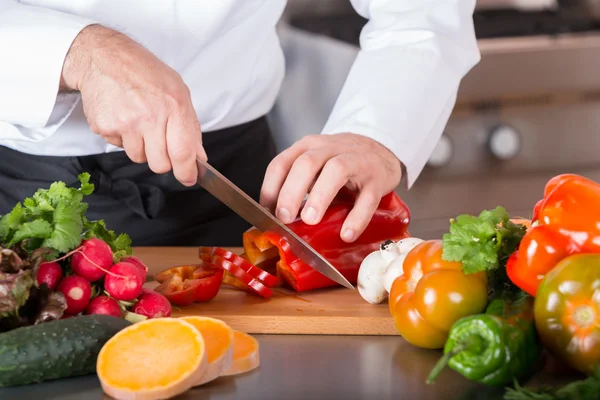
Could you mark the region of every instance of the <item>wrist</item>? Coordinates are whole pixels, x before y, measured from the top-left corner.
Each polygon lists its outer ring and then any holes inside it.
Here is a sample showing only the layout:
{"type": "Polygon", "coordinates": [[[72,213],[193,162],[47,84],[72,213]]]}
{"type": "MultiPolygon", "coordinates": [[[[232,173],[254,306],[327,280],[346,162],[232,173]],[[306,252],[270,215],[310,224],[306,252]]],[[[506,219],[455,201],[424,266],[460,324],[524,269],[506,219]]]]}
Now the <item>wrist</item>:
{"type": "Polygon", "coordinates": [[[99,48],[107,46],[110,42],[118,33],[114,30],[95,24],[86,27],[80,32],[74,40],[64,61],[61,77],[59,92],[65,92],[80,91],[85,81],[93,71],[94,67],[93,60],[99,48]]]}

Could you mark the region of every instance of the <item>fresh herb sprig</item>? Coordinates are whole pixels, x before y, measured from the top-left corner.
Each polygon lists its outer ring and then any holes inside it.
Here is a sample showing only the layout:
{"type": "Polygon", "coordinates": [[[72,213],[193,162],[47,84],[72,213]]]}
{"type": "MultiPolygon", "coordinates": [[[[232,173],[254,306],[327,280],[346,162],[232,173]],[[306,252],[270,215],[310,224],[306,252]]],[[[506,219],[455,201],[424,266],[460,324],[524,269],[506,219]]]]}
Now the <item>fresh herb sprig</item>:
{"type": "Polygon", "coordinates": [[[90,182],[90,173],[83,173],[78,176],[80,184],[79,188],[68,187],[64,182],[53,182],[48,189],[38,189],[33,195],[16,204],[13,210],[0,218],[0,245],[9,248],[19,244],[30,251],[39,248],[46,248],[55,252],[54,256],[67,253],[80,246],[82,238],[97,237],[106,241],[117,255],[131,254],[131,241],[128,235],[123,233],[117,236],[114,232],[107,229],[103,221],[89,221],[86,216],[88,205],[84,200],[84,196],[92,194],[95,186],[90,182]]]}
{"type": "Polygon", "coordinates": [[[585,379],[575,381],[561,387],[554,388],[550,387],[546,387],[537,389],[528,389],[521,386],[516,382],[513,388],[507,388],[504,396],[504,400],[595,400],[599,398],[600,394],[600,365],[595,369],[594,373],[585,379]]]}

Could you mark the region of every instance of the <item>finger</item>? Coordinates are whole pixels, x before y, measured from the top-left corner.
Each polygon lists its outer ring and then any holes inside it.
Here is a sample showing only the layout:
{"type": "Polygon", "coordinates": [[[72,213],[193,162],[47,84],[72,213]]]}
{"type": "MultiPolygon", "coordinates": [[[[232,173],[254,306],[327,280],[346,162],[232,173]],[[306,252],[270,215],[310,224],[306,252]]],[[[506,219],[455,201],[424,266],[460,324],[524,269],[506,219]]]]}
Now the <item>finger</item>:
{"type": "Polygon", "coordinates": [[[378,191],[370,186],[362,189],[359,193],[352,209],[346,218],[341,230],[341,238],[346,242],[352,242],[358,238],[364,231],[368,225],[380,202],[382,197],[378,191]]]}
{"type": "Polygon", "coordinates": [[[196,145],[196,156],[200,159],[204,161],[207,161],[207,155],[205,150],[203,146],[201,126],[196,116],[194,114],[194,128],[195,132],[193,136],[197,138],[196,145]]]}
{"type": "Polygon", "coordinates": [[[185,186],[193,186],[196,182],[198,173],[196,163],[196,156],[198,139],[194,121],[195,114],[189,111],[188,106],[182,109],[174,111],[170,116],[167,123],[167,130],[166,134],[167,150],[175,178],[185,186]]]}
{"type": "Polygon", "coordinates": [[[336,147],[325,147],[318,149],[308,150],[299,156],[294,162],[281,188],[277,202],[276,213],[277,217],[284,223],[291,223],[296,217],[303,201],[310,188],[321,170],[328,160],[335,156],[337,152],[336,147]]]}
{"type": "Polygon", "coordinates": [[[122,141],[123,147],[126,153],[131,160],[135,163],[143,163],[147,161],[144,148],[144,140],[142,136],[134,132],[122,135],[122,141]]]}
{"type": "Polygon", "coordinates": [[[150,169],[157,174],[161,174],[169,172],[171,168],[171,164],[167,150],[166,133],[166,120],[164,124],[160,124],[154,127],[148,127],[144,136],[145,150],[146,155],[150,169]]]}
{"type": "Polygon", "coordinates": [[[279,154],[271,161],[267,168],[260,194],[260,204],[270,209],[275,208],[282,187],[294,162],[298,157],[309,149],[310,144],[308,140],[301,140],[279,154]]]}
{"type": "Polygon", "coordinates": [[[344,155],[339,155],[329,160],[324,166],[309,195],[302,212],[302,220],[308,224],[316,224],[320,222],[325,212],[339,191],[355,173],[355,165],[350,156],[344,155]]]}

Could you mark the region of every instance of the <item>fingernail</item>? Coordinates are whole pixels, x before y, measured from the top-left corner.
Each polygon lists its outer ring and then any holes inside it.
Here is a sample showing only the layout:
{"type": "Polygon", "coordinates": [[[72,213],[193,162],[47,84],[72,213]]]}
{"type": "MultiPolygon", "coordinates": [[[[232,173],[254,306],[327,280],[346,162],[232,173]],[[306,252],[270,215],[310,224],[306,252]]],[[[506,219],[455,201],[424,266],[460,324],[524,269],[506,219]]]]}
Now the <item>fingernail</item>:
{"type": "Polygon", "coordinates": [[[350,241],[354,239],[354,237],[355,233],[353,229],[347,228],[343,230],[342,235],[342,239],[346,241],[350,241]]]}
{"type": "Polygon", "coordinates": [[[290,214],[288,210],[284,208],[279,208],[277,212],[277,217],[284,223],[290,223],[290,214]]]}
{"type": "Polygon", "coordinates": [[[305,222],[311,224],[316,223],[317,218],[317,214],[316,210],[312,207],[308,207],[304,208],[302,213],[302,217],[305,222]]]}

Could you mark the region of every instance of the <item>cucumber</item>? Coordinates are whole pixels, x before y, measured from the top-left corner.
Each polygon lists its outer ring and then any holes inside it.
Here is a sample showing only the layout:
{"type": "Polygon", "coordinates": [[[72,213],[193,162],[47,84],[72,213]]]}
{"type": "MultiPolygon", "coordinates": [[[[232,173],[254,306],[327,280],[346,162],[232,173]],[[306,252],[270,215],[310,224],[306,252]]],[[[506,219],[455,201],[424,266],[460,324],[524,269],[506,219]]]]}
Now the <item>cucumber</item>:
{"type": "Polygon", "coordinates": [[[73,317],[20,328],[0,334],[0,387],[15,386],[37,383],[44,381],[91,374],[95,373],[97,357],[104,344],[119,331],[131,324],[124,319],[105,315],[90,315],[73,317]]]}

